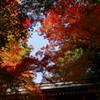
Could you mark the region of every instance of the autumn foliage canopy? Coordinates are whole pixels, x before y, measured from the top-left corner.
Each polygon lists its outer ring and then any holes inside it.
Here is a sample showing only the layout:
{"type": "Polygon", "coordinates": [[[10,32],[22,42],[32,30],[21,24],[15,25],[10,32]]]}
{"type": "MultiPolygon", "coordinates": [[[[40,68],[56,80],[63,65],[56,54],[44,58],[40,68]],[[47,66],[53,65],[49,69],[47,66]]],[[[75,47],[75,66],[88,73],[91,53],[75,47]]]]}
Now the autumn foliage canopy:
{"type": "Polygon", "coordinates": [[[98,79],[99,76],[94,74],[95,73],[94,69],[98,69],[100,63],[99,62],[100,56],[99,58],[100,48],[100,32],[99,28],[100,24],[100,15],[99,17],[100,9],[100,5],[99,3],[95,3],[91,1],[87,0],[78,0],[80,1],[74,0],[67,0],[69,1],[63,0],[58,0],[58,2],[57,4],[53,6],[53,8],[46,12],[46,16],[42,21],[42,29],[41,27],[42,34],[40,35],[44,35],[44,38],[48,39],[50,42],[50,46],[47,47],[49,48],[44,48],[48,51],[48,55],[52,56],[51,57],[51,61],[55,63],[55,72],[54,69],[50,72],[58,73],[60,74],[59,79],[59,80],[64,81],[70,81],[74,80],[79,81],[83,79],[85,79],[81,77],[84,76],[89,68],[92,72],[92,68],[93,68],[93,73],[91,72],[94,76],[94,77],[98,79]],[[52,53],[52,55],[50,55],[50,52],[52,52],[52,49],[50,49],[58,46],[59,47],[58,51],[52,53]]]}
{"type": "Polygon", "coordinates": [[[41,2],[43,1],[37,0],[39,6],[34,7],[26,0],[26,5],[24,4],[25,9],[23,8],[23,4],[19,3],[19,0],[1,0],[0,3],[0,90],[4,91],[6,90],[2,90],[3,88],[7,89],[17,85],[19,86],[23,86],[31,91],[34,91],[34,84],[32,80],[35,76],[32,72],[40,72],[43,74],[43,78],[45,78],[47,82],[73,81],[74,82],[86,82],[86,80],[94,81],[98,82],[100,77],[100,66],[99,68],[100,62],[99,63],[100,57],[100,32],[99,28],[100,24],[100,7],[99,0],[95,0],[95,2],[91,0],[44,0],[47,2],[45,3],[41,2]],[[49,44],[41,49],[40,51],[36,53],[36,56],[39,55],[43,57],[40,59],[34,57],[30,57],[29,54],[33,48],[32,47],[27,45],[28,38],[30,37],[30,33],[29,29],[31,29],[31,25],[36,24],[36,22],[42,23],[41,24],[40,33],[38,34],[49,40],[49,44]],[[34,14],[32,16],[28,16],[27,11],[33,10],[37,13],[35,14],[39,16],[35,19],[34,14]],[[44,74],[48,72],[48,75],[44,74]],[[39,17],[42,16],[43,14],[43,17],[39,17]],[[27,4],[29,3],[30,5],[27,4]]]}

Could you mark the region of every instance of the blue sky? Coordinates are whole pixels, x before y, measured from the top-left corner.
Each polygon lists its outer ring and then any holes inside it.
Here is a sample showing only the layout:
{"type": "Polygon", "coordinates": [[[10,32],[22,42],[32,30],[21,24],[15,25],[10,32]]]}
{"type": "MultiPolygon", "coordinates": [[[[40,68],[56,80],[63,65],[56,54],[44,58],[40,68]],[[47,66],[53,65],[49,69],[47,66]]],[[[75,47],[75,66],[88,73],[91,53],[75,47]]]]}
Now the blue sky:
{"type": "MultiPolygon", "coordinates": [[[[30,54],[30,55],[35,56],[35,53],[41,49],[42,47],[48,44],[48,40],[44,39],[43,36],[40,36],[36,33],[38,32],[32,31],[32,35],[29,39],[28,41],[28,45],[32,45],[34,48],[30,54]]],[[[43,73],[39,72],[38,71],[36,79],[34,80],[36,83],[40,83],[42,78],[42,74],[43,73]]]]}
{"type": "Polygon", "coordinates": [[[43,36],[39,36],[38,33],[41,33],[40,29],[41,25],[40,22],[38,22],[35,24],[35,28],[33,24],[33,31],[31,31],[32,34],[28,41],[28,45],[32,45],[34,48],[31,53],[32,56],[34,56],[36,52],[42,48],[42,47],[47,45],[49,43],[47,39],[43,39],[45,38],[43,36]],[[37,33],[37,31],[38,31],[38,32],[37,33]]]}
{"type": "Polygon", "coordinates": [[[28,45],[32,45],[34,48],[31,53],[32,56],[34,56],[36,52],[42,48],[44,46],[48,44],[48,40],[44,39],[43,36],[39,36],[36,32],[33,32],[32,36],[30,37],[28,41],[28,45]]]}

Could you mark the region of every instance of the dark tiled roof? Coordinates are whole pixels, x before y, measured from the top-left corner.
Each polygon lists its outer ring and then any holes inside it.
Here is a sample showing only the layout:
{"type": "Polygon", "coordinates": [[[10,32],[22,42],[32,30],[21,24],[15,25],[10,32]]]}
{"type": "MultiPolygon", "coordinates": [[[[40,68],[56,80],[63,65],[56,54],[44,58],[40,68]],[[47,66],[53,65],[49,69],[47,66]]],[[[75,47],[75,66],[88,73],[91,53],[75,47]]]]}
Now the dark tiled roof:
{"type": "Polygon", "coordinates": [[[90,83],[86,84],[78,84],[63,82],[65,83],[61,83],[47,84],[43,84],[39,87],[42,89],[42,93],[45,93],[51,95],[55,95],[70,94],[80,94],[83,93],[81,94],[87,93],[91,93],[89,92],[94,93],[96,93],[99,88],[100,91],[100,84],[94,84],[90,83]]]}

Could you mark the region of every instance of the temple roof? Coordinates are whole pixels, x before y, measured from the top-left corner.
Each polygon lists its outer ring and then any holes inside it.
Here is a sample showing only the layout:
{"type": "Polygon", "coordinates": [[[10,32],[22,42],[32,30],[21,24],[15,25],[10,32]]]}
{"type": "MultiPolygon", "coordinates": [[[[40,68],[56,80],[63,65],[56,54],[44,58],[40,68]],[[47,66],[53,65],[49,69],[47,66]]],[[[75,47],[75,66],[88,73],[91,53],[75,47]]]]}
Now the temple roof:
{"type": "Polygon", "coordinates": [[[44,84],[41,84],[40,89],[41,87],[42,93],[50,95],[58,95],[73,94],[81,94],[92,93],[96,93],[99,88],[100,91],[100,84],[86,83],[88,84],[75,84],[71,82],[61,82],[59,83],[44,84]]]}

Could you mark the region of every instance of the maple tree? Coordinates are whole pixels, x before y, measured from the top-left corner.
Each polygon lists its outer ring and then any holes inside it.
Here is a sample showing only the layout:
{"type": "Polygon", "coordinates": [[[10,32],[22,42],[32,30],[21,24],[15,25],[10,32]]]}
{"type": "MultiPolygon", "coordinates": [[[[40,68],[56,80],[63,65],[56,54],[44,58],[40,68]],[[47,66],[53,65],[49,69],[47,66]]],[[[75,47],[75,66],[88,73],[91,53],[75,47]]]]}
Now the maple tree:
{"type": "MultiPolygon", "coordinates": [[[[40,92],[38,88],[36,87],[35,86],[34,82],[32,81],[35,76],[31,71],[33,70],[33,71],[37,70],[38,71],[43,71],[41,70],[42,68],[40,64],[39,66],[39,63],[42,64],[40,61],[33,57],[29,57],[29,52],[31,51],[32,47],[27,45],[27,41],[30,35],[30,29],[31,25],[35,20],[38,21],[37,19],[38,19],[37,15],[40,16],[39,14],[40,14],[42,10],[40,12],[39,10],[41,7],[35,8],[35,7],[39,5],[37,3],[36,6],[31,6],[31,2],[31,0],[29,1],[25,0],[25,3],[19,0],[4,0],[6,1],[1,0],[0,3],[0,41],[0,91],[2,91],[2,94],[5,94],[10,87],[12,93],[13,91],[13,90],[18,92],[18,88],[16,87],[22,87],[20,86],[27,88],[32,93],[38,91],[36,92],[40,92]],[[27,14],[31,11],[35,11],[36,15],[36,18],[34,14],[31,16],[27,14]],[[28,2],[30,3],[27,3],[28,2]],[[28,7],[30,8],[27,8],[28,7]],[[8,76],[10,77],[7,77],[8,76]]],[[[41,6],[44,3],[40,1],[39,1],[41,6]]],[[[33,2],[32,4],[34,4],[34,1],[32,1],[33,2]]],[[[43,9],[44,4],[42,7],[43,9]]],[[[47,8],[47,5],[46,6],[47,8]]]]}
{"type": "MultiPolygon", "coordinates": [[[[0,5],[0,29],[1,27],[0,34],[1,38],[0,39],[0,56],[1,60],[0,62],[2,66],[8,65],[7,64],[7,62],[9,67],[8,59],[10,61],[12,58],[13,62],[12,60],[10,63],[12,62],[13,64],[14,59],[16,64],[17,63],[20,62],[16,60],[18,59],[20,60],[23,55],[24,55],[26,51],[27,50],[24,50],[29,48],[24,48],[25,41],[26,41],[28,36],[28,32],[26,32],[26,30],[23,24],[24,24],[25,24],[26,21],[22,21],[24,22],[22,23],[21,19],[20,21],[21,15],[19,11],[18,13],[18,9],[20,5],[15,1],[14,0],[10,0],[3,2],[5,1],[1,0],[0,5]],[[21,54],[17,54],[18,51],[21,54]]],[[[10,65],[13,66],[12,64],[10,65]]]]}
{"type": "MultiPolygon", "coordinates": [[[[29,39],[30,34],[28,31],[28,29],[32,21],[28,16],[23,16],[21,11],[19,10],[21,7],[17,0],[4,0],[6,1],[1,0],[0,3],[0,92],[1,90],[2,94],[5,94],[10,87],[12,93],[12,90],[16,91],[17,90],[18,92],[18,88],[16,87],[24,87],[26,88],[33,93],[35,91],[36,91],[35,85],[33,81],[32,81],[35,76],[32,72],[30,72],[32,68],[31,65],[35,62],[39,62],[35,58],[29,57],[29,53],[33,48],[32,46],[28,46],[27,43],[28,37],[29,39]]],[[[39,90],[38,91],[39,93],[39,90]]]]}
{"type": "Polygon", "coordinates": [[[99,70],[99,64],[100,56],[99,58],[100,48],[100,32],[99,28],[100,22],[100,16],[99,18],[100,8],[99,1],[92,2],[88,0],[67,0],[69,1],[63,0],[56,0],[58,1],[50,0],[46,0],[46,3],[40,0],[37,0],[38,3],[34,6],[29,2],[33,2],[30,0],[28,3],[28,0],[23,0],[22,6],[21,4],[20,6],[19,0],[4,0],[6,1],[1,0],[0,3],[0,91],[2,91],[2,93],[6,92],[7,88],[14,88],[17,86],[23,86],[25,87],[33,93],[33,91],[35,91],[34,85],[35,85],[32,81],[32,79],[36,76],[30,71],[37,72],[43,72],[44,78],[51,82],[53,80],[54,82],[61,81],[74,81],[78,80],[79,81],[81,80],[81,76],[85,75],[86,78],[88,75],[87,71],[88,71],[88,73],[90,68],[90,73],[92,73],[92,80],[94,74],[94,78],[98,80],[100,76],[98,76],[99,70]],[[37,55],[43,55],[44,57],[40,60],[33,57],[29,57],[29,52],[31,51],[32,47],[28,47],[27,44],[27,39],[29,38],[30,34],[28,31],[31,24],[36,21],[40,21],[42,26],[41,31],[41,36],[42,34],[45,38],[49,40],[50,44],[45,47],[42,48],[43,52],[44,53],[38,52],[37,55]],[[41,21],[41,13],[45,13],[45,18],[41,21]],[[50,75],[45,75],[46,72],[50,73],[50,75]],[[27,15],[30,11],[32,15],[27,15]],[[58,50],[55,50],[56,47],[58,47],[58,50]],[[32,13],[31,11],[35,11],[35,13],[32,13]],[[41,11],[42,8],[46,8],[42,10],[41,11]],[[40,3],[39,5],[37,4],[40,3]],[[47,6],[50,5],[49,7],[47,6]],[[36,12],[36,17],[35,15],[36,12]]]}
{"type": "MultiPolygon", "coordinates": [[[[99,58],[100,48],[100,32],[99,28],[100,22],[100,15],[99,17],[100,9],[100,5],[98,2],[100,1],[92,2],[88,0],[84,1],[84,0],[77,1],[73,0],[67,0],[69,1],[63,0],[59,0],[57,4],[51,9],[47,11],[46,12],[46,16],[42,21],[42,29],[41,27],[42,34],[40,34],[45,36],[43,37],[49,40],[51,44],[47,48],[43,48],[49,53],[53,51],[49,49],[57,45],[59,47],[58,51],[52,53],[51,55],[52,62],[54,62],[56,66],[55,71],[54,70],[50,72],[58,73],[60,75],[59,77],[59,81],[61,78],[61,81],[79,81],[81,80],[81,76],[84,76],[88,69],[90,68],[90,72],[97,73],[91,68],[95,67],[99,72],[99,62],[100,56],[99,58]]],[[[95,81],[99,81],[99,73],[94,79],[95,81]]]]}

